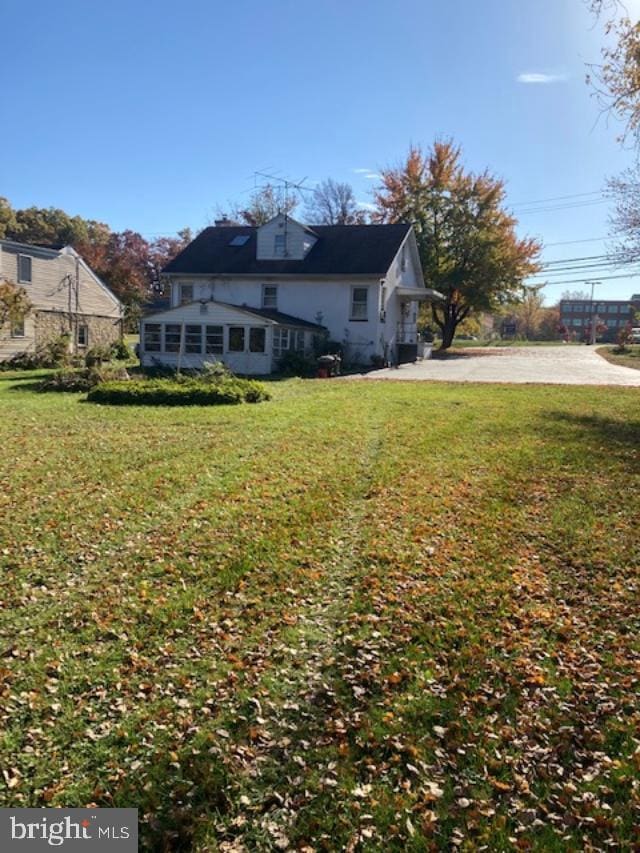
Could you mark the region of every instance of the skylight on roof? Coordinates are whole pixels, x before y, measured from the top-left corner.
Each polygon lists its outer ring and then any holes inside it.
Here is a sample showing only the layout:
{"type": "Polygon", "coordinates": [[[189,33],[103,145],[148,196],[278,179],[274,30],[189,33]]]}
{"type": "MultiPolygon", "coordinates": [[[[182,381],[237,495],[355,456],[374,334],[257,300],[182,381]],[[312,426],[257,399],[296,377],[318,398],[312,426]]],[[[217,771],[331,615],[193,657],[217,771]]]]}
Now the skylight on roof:
{"type": "Polygon", "coordinates": [[[249,235],[236,235],[231,241],[229,245],[232,246],[242,246],[246,244],[249,239],[249,235]]]}

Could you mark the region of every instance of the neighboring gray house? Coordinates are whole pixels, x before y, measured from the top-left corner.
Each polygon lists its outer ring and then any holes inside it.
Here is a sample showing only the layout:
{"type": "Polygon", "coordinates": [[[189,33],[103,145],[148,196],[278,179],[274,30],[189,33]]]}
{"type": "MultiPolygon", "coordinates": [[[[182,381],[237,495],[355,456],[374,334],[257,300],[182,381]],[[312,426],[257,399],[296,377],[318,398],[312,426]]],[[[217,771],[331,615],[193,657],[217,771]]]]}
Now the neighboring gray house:
{"type": "Polygon", "coordinates": [[[414,360],[421,355],[417,327],[419,302],[440,298],[436,292],[425,288],[414,232],[408,224],[378,225],[306,226],[281,213],[261,227],[229,225],[205,228],[162,272],[170,287],[170,307],[160,310],[152,307],[142,321],[140,355],[143,366],[163,365],[198,369],[205,361],[223,360],[234,372],[245,374],[267,374],[277,369],[278,360],[289,351],[310,352],[317,335],[327,336],[341,346],[349,361],[370,367],[374,358],[395,363],[414,360]]]}
{"type": "Polygon", "coordinates": [[[52,249],[0,239],[0,279],[24,288],[33,307],[24,322],[11,327],[7,324],[0,328],[0,361],[22,352],[30,352],[63,334],[70,335],[70,349],[74,352],[82,352],[95,345],[107,345],[120,339],[123,331],[124,306],[95,274],[73,248],[52,249]]]}

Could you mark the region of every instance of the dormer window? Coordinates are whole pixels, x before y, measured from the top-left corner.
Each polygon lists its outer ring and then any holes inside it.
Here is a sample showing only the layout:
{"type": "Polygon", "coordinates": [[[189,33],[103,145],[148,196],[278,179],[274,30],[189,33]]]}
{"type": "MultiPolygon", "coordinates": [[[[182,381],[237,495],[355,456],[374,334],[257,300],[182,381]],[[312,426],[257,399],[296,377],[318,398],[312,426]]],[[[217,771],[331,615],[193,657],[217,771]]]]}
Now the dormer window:
{"type": "Polygon", "coordinates": [[[282,258],[286,257],[286,234],[276,234],[274,238],[274,253],[275,257],[282,258]]]}
{"type": "Polygon", "coordinates": [[[179,289],[179,304],[182,305],[192,302],[194,299],[194,289],[192,284],[180,284],[179,289]]]}

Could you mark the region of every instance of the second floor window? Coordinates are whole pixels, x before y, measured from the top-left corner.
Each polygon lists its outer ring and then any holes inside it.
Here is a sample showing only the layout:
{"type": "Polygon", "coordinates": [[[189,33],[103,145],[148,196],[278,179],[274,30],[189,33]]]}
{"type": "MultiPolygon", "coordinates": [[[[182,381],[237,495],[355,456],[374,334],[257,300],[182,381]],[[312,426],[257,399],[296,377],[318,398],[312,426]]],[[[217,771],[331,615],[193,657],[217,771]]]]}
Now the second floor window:
{"type": "Polygon", "coordinates": [[[181,284],[179,287],[179,304],[182,305],[193,301],[194,297],[194,288],[192,284],[181,284]]]}
{"type": "Polygon", "coordinates": [[[364,287],[353,287],[351,293],[351,301],[350,320],[355,321],[366,321],[368,318],[368,288],[364,287]]]}
{"type": "Polygon", "coordinates": [[[18,282],[23,283],[31,283],[32,279],[32,260],[30,256],[24,255],[18,255],[18,282]]]}
{"type": "Polygon", "coordinates": [[[264,284],[262,290],[262,308],[277,309],[277,292],[278,290],[277,285],[268,285],[264,284]]]}
{"type": "Polygon", "coordinates": [[[286,257],[286,234],[276,234],[274,240],[274,255],[277,257],[286,257]]]}

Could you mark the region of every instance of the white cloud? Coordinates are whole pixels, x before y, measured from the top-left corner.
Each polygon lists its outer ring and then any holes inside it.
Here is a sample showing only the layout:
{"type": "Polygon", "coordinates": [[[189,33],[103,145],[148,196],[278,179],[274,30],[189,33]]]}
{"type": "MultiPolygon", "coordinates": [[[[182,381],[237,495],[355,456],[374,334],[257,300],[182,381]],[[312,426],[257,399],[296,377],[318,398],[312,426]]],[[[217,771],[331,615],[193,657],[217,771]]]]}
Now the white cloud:
{"type": "Polygon", "coordinates": [[[376,206],[373,204],[368,202],[362,201],[357,201],[357,206],[362,209],[373,211],[377,210],[376,206]]]}
{"type": "Polygon", "coordinates": [[[357,168],[353,169],[353,172],[357,174],[366,174],[371,172],[372,170],[369,168],[357,168]]]}
{"type": "Polygon", "coordinates": [[[538,72],[525,72],[520,74],[516,78],[518,82],[528,84],[549,84],[557,82],[563,82],[568,79],[568,75],[563,73],[557,74],[553,74],[538,72]]]}

